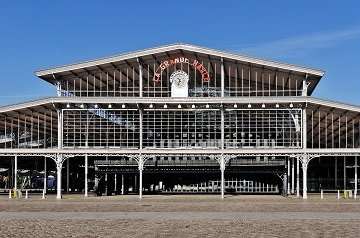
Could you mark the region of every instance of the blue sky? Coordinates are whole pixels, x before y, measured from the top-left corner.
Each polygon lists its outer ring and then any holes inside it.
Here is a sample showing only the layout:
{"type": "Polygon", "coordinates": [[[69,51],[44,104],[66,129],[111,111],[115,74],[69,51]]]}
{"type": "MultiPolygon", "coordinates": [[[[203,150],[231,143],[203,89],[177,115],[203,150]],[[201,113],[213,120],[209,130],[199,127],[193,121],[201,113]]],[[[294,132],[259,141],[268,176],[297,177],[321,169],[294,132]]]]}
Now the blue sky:
{"type": "Polygon", "coordinates": [[[312,96],[360,105],[360,0],[339,1],[189,1],[128,1],[83,1],[14,1],[2,2],[0,9],[0,106],[48,96],[55,95],[55,89],[47,83],[35,77],[34,72],[40,69],[118,54],[145,48],[180,42],[213,48],[323,69],[326,73],[312,96]]]}

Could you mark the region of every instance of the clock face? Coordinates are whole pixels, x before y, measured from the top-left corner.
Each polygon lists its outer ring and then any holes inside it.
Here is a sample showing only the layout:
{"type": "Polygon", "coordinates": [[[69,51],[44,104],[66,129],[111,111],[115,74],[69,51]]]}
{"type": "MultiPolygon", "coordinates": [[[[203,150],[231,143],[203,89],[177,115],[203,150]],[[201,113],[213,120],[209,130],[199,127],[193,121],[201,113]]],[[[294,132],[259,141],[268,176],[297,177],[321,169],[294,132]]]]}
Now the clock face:
{"type": "Polygon", "coordinates": [[[174,85],[179,88],[183,88],[187,85],[188,81],[188,76],[186,72],[180,70],[176,70],[178,71],[173,72],[170,77],[170,82],[174,85]]]}

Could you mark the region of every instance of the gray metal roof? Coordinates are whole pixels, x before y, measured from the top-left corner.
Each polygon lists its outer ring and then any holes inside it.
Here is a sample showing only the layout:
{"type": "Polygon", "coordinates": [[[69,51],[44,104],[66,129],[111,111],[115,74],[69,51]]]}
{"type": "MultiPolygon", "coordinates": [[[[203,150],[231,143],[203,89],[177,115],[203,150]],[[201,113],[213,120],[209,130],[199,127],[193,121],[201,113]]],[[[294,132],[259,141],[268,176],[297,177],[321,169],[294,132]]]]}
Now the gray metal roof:
{"type": "Polygon", "coordinates": [[[148,55],[152,55],[168,51],[177,50],[186,50],[214,56],[219,57],[245,62],[266,66],[275,68],[304,73],[321,77],[325,74],[323,70],[300,66],[292,64],[285,63],[254,57],[218,50],[202,47],[187,44],[179,43],[169,45],[146,49],[113,56],[92,60],[56,67],[40,70],[35,72],[36,76],[40,77],[52,75],[58,73],[79,69],[100,65],[106,64],[110,63],[144,56],[148,55]]]}
{"type": "Polygon", "coordinates": [[[87,97],[83,98],[79,97],[51,97],[27,102],[0,107],[0,113],[9,112],[9,111],[18,110],[39,106],[47,104],[70,103],[107,104],[128,104],[135,103],[141,104],[158,103],[177,104],[181,103],[188,104],[197,103],[201,104],[212,103],[232,103],[245,104],[252,103],[256,104],[263,103],[303,103],[310,103],[328,107],[329,109],[334,108],[360,113],[360,106],[348,104],[327,100],[311,97],[242,97],[234,98],[230,97],[224,98],[168,98],[138,98],[140,97],[132,98],[119,98],[107,97],[109,98],[87,97]]]}

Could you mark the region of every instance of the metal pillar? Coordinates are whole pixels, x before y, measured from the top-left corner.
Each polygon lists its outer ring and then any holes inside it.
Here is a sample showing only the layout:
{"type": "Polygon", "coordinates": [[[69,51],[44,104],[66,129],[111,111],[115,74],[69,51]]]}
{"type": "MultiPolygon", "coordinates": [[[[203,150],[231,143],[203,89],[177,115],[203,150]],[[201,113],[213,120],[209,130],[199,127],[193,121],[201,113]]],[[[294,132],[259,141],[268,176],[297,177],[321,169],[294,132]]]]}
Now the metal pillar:
{"type": "Polygon", "coordinates": [[[14,158],[11,158],[11,166],[10,173],[11,171],[11,176],[9,180],[8,188],[13,188],[14,186],[14,158]]]}
{"type": "Polygon", "coordinates": [[[138,57],[137,60],[137,61],[139,65],[139,97],[143,97],[143,75],[142,66],[140,61],[138,57]]]}
{"type": "Polygon", "coordinates": [[[344,172],[344,176],[343,181],[344,179],[343,184],[344,190],[346,190],[346,156],[344,156],[344,165],[342,166],[344,166],[343,170],[344,172]]]}
{"type": "Polygon", "coordinates": [[[143,183],[143,178],[142,174],[145,160],[144,161],[144,157],[141,154],[143,146],[143,111],[141,110],[139,110],[139,120],[140,124],[139,133],[139,140],[140,154],[138,158],[139,174],[139,199],[142,199],[142,194],[143,186],[142,181],[143,183]]]}
{"type": "MultiPolygon", "coordinates": [[[[307,199],[307,175],[308,161],[308,157],[306,154],[299,156],[298,160],[301,160],[302,167],[303,173],[303,199],[307,199]]],[[[306,111],[307,103],[303,109],[302,120],[302,135],[303,149],[306,149],[307,147],[307,109],[306,111]]],[[[303,83],[303,95],[306,95],[307,91],[306,90],[306,80],[304,80],[303,83]]],[[[307,79],[308,75],[306,75],[306,77],[307,79]]]]}
{"type": "Polygon", "coordinates": [[[140,156],[139,160],[138,164],[139,162],[139,199],[142,199],[142,190],[143,184],[142,186],[143,174],[143,162],[144,162],[142,157],[140,156]]]}
{"type": "Polygon", "coordinates": [[[300,158],[296,157],[297,164],[296,168],[297,172],[296,181],[296,193],[297,197],[300,197],[300,184],[299,169],[300,166],[299,159],[300,158]]]}
{"type": "Polygon", "coordinates": [[[89,155],[85,154],[85,190],[84,188],[85,197],[88,197],[88,156],[89,155]]]}
{"type": "MultiPolygon", "coordinates": [[[[222,153],[220,157],[220,161],[221,179],[221,197],[223,200],[224,196],[224,178],[225,162],[224,153],[223,155],[225,140],[225,136],[224,127],[225,129],[224,122],[224,107],[222,107],[221,110],[221,147],[222,153]]],[[[222,97],[224,97],[224,68],[223,57],[221,60],[222,64],[221,65],[221,77],[222,97]]]]}
{"type": "Polygon", "coordinates": [[[357,167],[358,167],[357,160],[357,156],[355,156],[355,177],[354,175],[355,179],[355,185],[354,198],[357,198],[358,180],[357,167]]]}
{"type": "Polygon", "coordinates": [[[308,75],[307,73],[304,80],[303,78],[302,92],[302,96],[307,96],[307,89],[309,84],[307,82],[308,75]]]}
{"type": "Polygon", "coordinates": [[[295,169],[294,166],[295,168],[294,161],[295,163],[293,156],[291,159],[292,170],[291,168],[291,194],[294,194],[294,181],[295,175],[294,177],[295,173],[295,169]]]}
{"type": "Polygon", "coordinates": [[[114,191],[116,194],[117,190],[117,175],[115,172],[114,177],[114,191]]]}
{"type": "MultiPolygon", "coordinates": [[[[55,160],[57,171],[57,194],[56,198],[59,199],[63,198],[62,197],[62,185],[61,181],[62,177],[61,173],[63,161],[63,155],[61,154],[57,154],[55,160]]],[[[59,150],[62,149],[62,126],[62,119],[63,115],[61,110],[59,109],[57,109],[57,114],[58,118],[57,123],[58,121],[58,148],[59,150]]],[[[60,89],[60,93],[61,95],[61,91],[60,89]]],[[[60,86],[61,88],[61,83],[60,86]]]]}
{"type": "Polygon", "coordinates": [[[56,161],[57,175],[57,194],[56,198],[59,199],[63,198],[62,197],[62,187],[61,189],[62,184],[61,181],[62,177],[61,173],[63,160],[62,159],[62,155],[60,154],[58,154],[55,163],[56,161]]]}
{"type": "Polygon", "coordinates": [[[95,166],[95,173],[94,184],[95,182],[94,187],[94,192],[98,193],[99,191],[99,178],[97,174],[98,170],[98,166],[95,165],[94,168],[95,166]]]}
{"type": "Polygon", "coordinates": [[[121,194],[124,195],[124,174],[122,174],[122,179],[121,190],[121,194]]]}
{"type": "Polygon", "coordinates": [[[140,184],[139,182],[139,198],[142,199],[142,185],[143,187],[142,182],[142,177],[143,173],[142,175],[143,168],[139,169],[140,173],[139,174],[140,179],[139,180],[140,184]]]}
{"type": "MultiPolygon", "coordinates": [[[[61,92],[62,90],[61,83],[58,79],[56,83],[57,95],[59,97],[61,97],[61,92]]],[[[55,75],[53,74],[54,79],[55,77],[55,75]]]]}
{"type": "Polygon", "coordinates": [[[224,156],[221,156],[220,161],[221,178],[221,197],[223,200],[224,196],[224,177],[225,163],[224,156]]]}
{"type": "Polygon", "coordinates": [[[306,111],[307,103],[303,109],[302,114],[303,112],[302,117],[302,143],[303,141],[302,145],[302,148],[305,149],[307,148],[307,112],[306,111]]]}
{"type": "Polygon", "coordinates": [[[67,171],[66,180],[66,193],[69,194],[69,180],[70,174],[69,163],[69,159],[67,159],[66,170],[67,168],[66,173],[67,171]]]}
{"type": "Polygon", "coordinates": [[[18,161],[17,159],[17,155],[15,155],[14,162],[14,188],[16,191],[17,187],[17,161],[18,161]]]}
{"type": "Polygon", "coordinates": [[[224,61],[222,57],[221,59],[221,97],[224,97],[225,80],[225,74],[224,65],[224,61]]]}
{"type": "Polygon", "coordinates": [[[301,159],[303,172],[303,199],[307,199],[307,171],[308,167],[309,159],[308,155],[302,155],[301,159]]]}
{"type": "Polygon", "coordinates": [[[47,159],[48,158],[44,157],[44,186],[43,190],[44,188],[44,193],[46,193],[47,187],[47,159]]]}
{"type": "Polygon", "coordinates": [[[335,156],[335,173],[334,178],[335,182],[334,180],[335,184],[335,189],[338,189],[338,183],[337,185],[338,176],[338,167],[337,156],[335,156]]]}
{"type": "Polygon", "coordinates": [[[291,162],[289,156],[287,159],[288,164],[288,168],[287,175],[288,176],[287,179],[287,194],[289,195],[291,191],[290,184],[290,177],[292,176],[291,173],[291,169],[290,171],[291,167],[290,162],[291,162]]]}
{"type": "Polygon", "coordinates": [[[137,177],[135,173],[134,178],[134,191],[137,191],[138,187],[137,181],[137,177]]]}
{"type": "MultiPolygon", "coordinates": [[[[105,196],[109,195],[108,194],[108,173],[105,173],[104,180],[105,192],[105,196]]],[[[106,161],[108,161],[108,156],[106,156],[106,161]]]]}
{"type": "Polygon", "coordinates": [[[284,197],[287,197],[287,184],[288,186],[287,181],[288,176],[285,172],[283,175],[283,189],[282,193],[284,197]]]}

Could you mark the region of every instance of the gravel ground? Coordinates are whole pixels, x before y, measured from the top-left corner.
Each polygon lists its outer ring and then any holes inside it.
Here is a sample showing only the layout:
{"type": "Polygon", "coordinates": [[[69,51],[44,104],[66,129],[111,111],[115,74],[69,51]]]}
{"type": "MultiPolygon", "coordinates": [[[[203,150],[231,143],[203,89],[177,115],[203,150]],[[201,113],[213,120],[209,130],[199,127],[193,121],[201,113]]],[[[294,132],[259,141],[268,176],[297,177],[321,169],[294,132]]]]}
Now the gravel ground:
{"type": "Polygon", "coordinates": [[[147,195],[140,201],[137,196],[90,197],[85,199],[82,195],[65,195],[63,200],[56,200],[54,195],[49,196],[45,199],[41,199],[41,195],[34,195],[27,199],[9,199],[5,196],[0,196],[0,237],[140,237],[274,237],[360,237],[360,199],[336,199],[335,195],[328,195],[322,200],[317,196],[313,195],[306,200],[294,197],[284,198],[280,196],[258,195],[250,195],[228,196],[222,199],[215,195],[173,195],[153,196],[147,195]]]}

